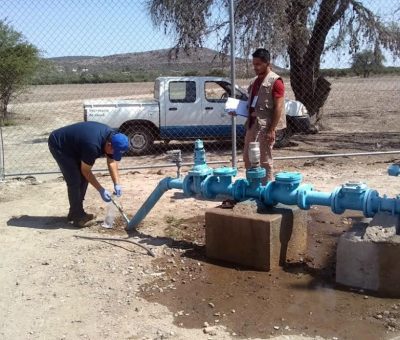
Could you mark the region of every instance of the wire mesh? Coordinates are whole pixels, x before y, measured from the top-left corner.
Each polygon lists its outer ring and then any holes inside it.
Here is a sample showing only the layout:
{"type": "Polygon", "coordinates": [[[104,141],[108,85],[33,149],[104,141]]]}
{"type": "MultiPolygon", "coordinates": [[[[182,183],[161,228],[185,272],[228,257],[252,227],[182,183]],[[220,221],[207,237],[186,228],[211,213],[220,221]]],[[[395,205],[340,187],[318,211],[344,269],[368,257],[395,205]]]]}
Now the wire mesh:
{"type": "MultiPolygon", "coordinates": [[[[7,118],[2,120],[3,143],[0,152],[0,176],[59,171],[57,166],[48,150],[47,139],[50,133],[60,127],[82,121],[99,121],[127,134],[131,143],[131,147],[120,167],[169,165],[168,151],[181,149],[184,162],[191,162],[193,140],[203,138],[211,161],[230,161],[232,156],[231,117],[225,111],[225,103],[232,93],[229,58],[229,9],[227,1],[206,1],[190,2],[193,26],[199,25],[197,16],[210,2],[202,46],[186,50],[182,45],[179,53],[172,49],[180,40],[179,33],[151,13],[151,5],[163,1],[129,2],[120,0],[108,1],[56,1],[45,0],[35,3],[4,0],[0,7],[4,23],[23,35],[23,40],[33,45],[39,50],[40,62],[34,74],[7,106],[7,118]]],[[[377,49],[366,41],[361,44],[358,52],[347,53],[346,46],[333,51],[328,48],[339,32],[340,21],[330,30],[318,63],[318,76],[295,69],[286,44],[282,51],[272,48],[273,39],[260,44],[249,42],[245,46],[241,18],[236,15],[237,25],[236,73],[237,79],[236,98],[245,101],[249,99],[248,87],[254,76],[251,54],[258,47],[270,48],[272,56],[272,70],[282,77],[285,87],[285,100],[286,129],[277,131],[274,155],[282,157],[299,155],[390,150],[400,149],[400,119],[398,103],[400,88],[400,72],[398,60],[384,47],[378,57],[377,49]],[[313,90],[302,95],[303,103],[299,99],[299,90],[293,86],[313,83],[313,90]],[[311,112],[307,94],[322,103],[317,113],[311,112]]],[[[387,0],[382,2],[362,1],[362,5],[369,9],[386,24],[397,21],[398,9],[395,2],[387,0]]],[[[246,117],[237,116],[237,129],[238,159],[242,159],[246,117]]],[[[263,7],[271,2],[259,0],[251,10],[255,22],[263,7]]],[[[275,27],[277,36],[281,37],[283,30],[293,33],[289,22],[287,27],[275,27]]],[[[235,1],[235,12],[243,11],[243,2],[235,1]]],[[[272,13],[264,20],[273,22],[279,13],[272,13]]],[[[318,11],[321,2],[315,1],[311,9],[318,11]]],[[[316,24],[317,19],[310,9],[309,19],[316,24]]],[[[96,163],[97,168],[105,168],[104,159],[96,163]]],[[[286,1],[277,1],[275,6],[288,6],[286,1]]]]}

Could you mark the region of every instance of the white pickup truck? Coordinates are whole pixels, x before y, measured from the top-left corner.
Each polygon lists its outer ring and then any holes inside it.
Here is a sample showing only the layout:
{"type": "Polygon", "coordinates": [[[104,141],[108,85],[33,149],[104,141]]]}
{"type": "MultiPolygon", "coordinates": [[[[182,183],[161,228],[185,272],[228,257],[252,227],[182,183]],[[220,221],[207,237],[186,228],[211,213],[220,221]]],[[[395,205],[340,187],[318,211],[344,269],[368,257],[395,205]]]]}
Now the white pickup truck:
{"type": "MultiPolygon", "coordinates": [[[[161,77],[156,79],[154,86],[154,100],[147,101],[133,100],[119,100],[115,101],[99,100],[89,100],[84,102],[84,121],[95,121],[104,123],[127,134],[130,139],[131,146],[130,153],[137,155],[145,154],[151,150],[153,143],[157,140],[167,142],[174,140],[187,140],[200,138],[207,139],[229,139],[231,135],[231,117],[225,113],[225,103],[231,92],[231,85],[228,79],[216,77],[161,77]]],[[[307,130],[310,126],[310,120],[304,105],[296,101],[286,100],[285,108],[287,117],[288,127],[277,136],[277,146],[285,146],[288,142],[291,134],[300,130],[307,130]]],[[[245,131],[244,126],[245,118],[238,116],[237,121],[237,138],[243,138],[245,131]]],[[[236,86],[236,99],[247,100],[247,92],[236,86]]]]}

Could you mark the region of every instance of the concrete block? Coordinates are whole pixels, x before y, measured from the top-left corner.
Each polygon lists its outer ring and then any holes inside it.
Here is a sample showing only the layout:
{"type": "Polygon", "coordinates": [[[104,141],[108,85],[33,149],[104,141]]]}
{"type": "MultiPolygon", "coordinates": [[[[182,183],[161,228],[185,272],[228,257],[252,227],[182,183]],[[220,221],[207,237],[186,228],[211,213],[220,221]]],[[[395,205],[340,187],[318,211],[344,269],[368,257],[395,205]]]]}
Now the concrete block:
{"type": "Polygon", "coordinates": [[[336,282],[347,286],[369,290],[377,292],[381,295],[395,297],[400,297],[400,236],[396,233],[399,229],[399,220],[398,216],[393,216],[387,213],[378,213],[369,224],[365,223],[358,223],[353,225],[352,229],[341,236],[338,244],[336,270],[336,282]]]}
{"type": "Polygon", "coordinates": [[[290,207],[281,205],[274,208],[266,208],[256,201],[251,200],[239,203],[232,209],[213,208],[206,211],[206,253],[209,258],[220,260],[259,270],[268,271],[286,263],[300,261],[306,252],[307,244],[307,213],[296,207],[290,207]]]}

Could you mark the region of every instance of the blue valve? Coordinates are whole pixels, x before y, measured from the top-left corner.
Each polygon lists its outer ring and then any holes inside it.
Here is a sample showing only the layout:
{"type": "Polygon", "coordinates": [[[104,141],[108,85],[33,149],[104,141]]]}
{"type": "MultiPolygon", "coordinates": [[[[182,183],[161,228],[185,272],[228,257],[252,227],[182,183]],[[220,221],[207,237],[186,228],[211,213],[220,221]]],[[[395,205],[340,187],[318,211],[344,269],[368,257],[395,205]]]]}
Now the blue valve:
{"type": "Polygon", "coordinates": [[[393,164],[389,166],[387,172],[388,170],[388,175],[391,176],[399,176],[400,174],[400,164],[393,164]]]}

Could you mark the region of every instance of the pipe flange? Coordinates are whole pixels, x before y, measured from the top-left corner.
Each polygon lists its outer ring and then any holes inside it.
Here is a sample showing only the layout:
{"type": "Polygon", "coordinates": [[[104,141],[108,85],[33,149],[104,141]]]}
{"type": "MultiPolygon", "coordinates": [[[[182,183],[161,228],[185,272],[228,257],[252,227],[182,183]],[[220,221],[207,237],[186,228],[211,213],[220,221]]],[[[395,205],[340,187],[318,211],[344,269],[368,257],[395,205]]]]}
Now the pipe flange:
{"type": "Polygon", "coordinates": [[[273,190],[275,183],[274,181],[271,181],[267,183],[264,188],[264,192],[259,196],[263,197],[264,204],[271,206],[274,206],[278,204],[278,202],[272,199],[271,195],[273,190]]]}
{"type": "Polygon", "coordinates": [[[252,181],[254,179],[261,179],[265,177],[266,177],[266,169],[259,167],[257,168],[252,168],[246,171],[246,178],[250,181],[252,181]]]}
{"type": "Polygon", "coordinates": [[[210,199],[214,199],[217,195],[209,190],[209,188],[211,188],[213,181],[214,183],[217,179],[215,176],[211,175],[209,175],[202,181],[200,187],[201,193],[204,198],[210,199]]]}
{"type": "Polygon", "coordinates": [[[373,207],[373,202],[374,200],[379,198],[379,193],[375,190],[371,189],[367,189],[369,190],[365,193],[363,205],[363,212],[366,217],[372,217],[378,212],[374,212],[373,207]]]}
{"type": "Polygon", "coordinates": [[[232,189],[232,195],[234,200],[239,201],[243,200],[246,194],[246,189],[248,186],[248,181],[244,179],[240,179],[234,182],[232,189]]]}
{"type": "Polygon", "coordinates": [[[202,177],[210,175],[213,173],[213,169],[205,165],[206,166],[200,165],[202,166],[196,166],[191,169],[188,173],[189,176],[198,177],[202,177]]]}
{"type": "Polygon", "coordinates": [[[237,174],[237,170],[236,168],[228,167],[221,167],[213,170],[214,175],[220,177],[235,177],[237,174]]]}
{"type": "Polygon", "coordinates": [[[305,210],[309,210],[311,208],[311,204],[307,204],[307,198],[308,192],[313,190],[313,188],[311,185],[305,184],[303,185],[301,185],[298,189],[298,199],[297,203],[300,208],[301,209],[305,210]]]}
{"type": "Polygon", "coordinates": [[[275,175],[275,182],[282,184],[288,185],[289,184],[294,184],[292,185],[300,184],[302,180],[302,175],[298,172],[281,172],[275,175]]]}
{"type": "Polygon", "coordinates": [[[185,176],[185,177],[182,184],[182,188],[185,195],[185,196],[189,197],[194,196],[194,193],[193,193],[191,188],[193,183],[193,177],[191,176],[185,176]]]}
{"type": "Polygon", "coordinates": [[[339,204],[339,197],[341,193],[342,187],[336,187],[332,193],[331,208],[332,212],[336,214],[340,214],[344,213],[345,209],[341,208],[339,204]]]}

